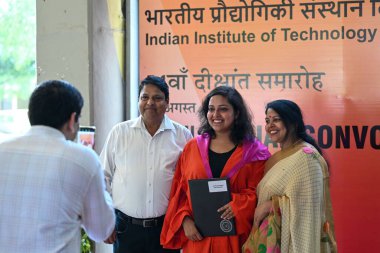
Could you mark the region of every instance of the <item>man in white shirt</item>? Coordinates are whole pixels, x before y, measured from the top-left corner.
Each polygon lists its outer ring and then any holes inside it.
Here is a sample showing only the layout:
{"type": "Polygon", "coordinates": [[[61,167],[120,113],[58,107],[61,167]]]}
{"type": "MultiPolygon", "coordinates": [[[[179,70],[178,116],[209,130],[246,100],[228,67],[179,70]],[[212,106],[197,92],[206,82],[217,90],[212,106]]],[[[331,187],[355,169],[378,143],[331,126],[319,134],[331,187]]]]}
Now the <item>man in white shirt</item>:
{"type": "Polygon", "coordinates": [[[167,208],[171,185],[176,163],[184,146],[192,136],[189,130],[183,126],[169,119],[165,114],[169,101],[169,87],[162,78],[155,76],[149,76],[141,82],[139,89],[139,110],[141,115],[137,118],[117,124],[111,131],[100,156],[105,169],[107,188],[112,195],[116,212],[116,231],[105,243],[114,243],[114,253],[147,253],[180,252],[161,248],[160,235],[164,218],[167,208]]]}
{"type": "Polygon", "coordinates": [[[109,237],[115,226],[115,217],[111,197],[105,189],[103,170],[97,154],[93,150],[71,141],[75,139],[79,126],[79,119],[83,103],[83,98],[77,89],[67,82],[54,80],[42,83],[35,89],[30,98],[28,116],[32,127],[25,135],[0,143],[0,252],[22,253],[26,252],[43,253],[61,252],[70,253],[80,253],[81,227],[85,229],[90,238],[96,241],[102,241],[109,237]]]}

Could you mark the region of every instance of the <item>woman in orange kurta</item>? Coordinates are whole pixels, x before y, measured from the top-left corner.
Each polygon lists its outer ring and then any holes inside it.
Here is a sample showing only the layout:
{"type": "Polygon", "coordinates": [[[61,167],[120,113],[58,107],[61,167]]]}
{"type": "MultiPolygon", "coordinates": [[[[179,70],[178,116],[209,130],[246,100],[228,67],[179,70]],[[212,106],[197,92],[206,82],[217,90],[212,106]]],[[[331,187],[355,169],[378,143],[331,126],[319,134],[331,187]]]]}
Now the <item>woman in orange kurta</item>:
{"type": "Polygon", "coordinates": [[[241,247],[247,238],[252,226],[254,207],[257,201],[256,186],[263,176],[264,164],[270,155],[266,147],[256,139],[251,121],[251,117],[240,94],[234,88],[222,86],[215,89],[207,95],[199,112],[201,120],[200,135],[189,142],[185,147],[177,165],[173,181],[168,208],[161,235],[161,244],[166,248],[174,249],[182,248],[184,253],[222,252],[227,253],[237,253],[241,251],[241,247]],[[232,201],[219,209],[222,218],[227,219],[235,218],[236,230],[236,236],[226,236],[204,237],[200,234],[194,223],[188,181],[192,179],[221,178],[229,178],[232,201]]]}

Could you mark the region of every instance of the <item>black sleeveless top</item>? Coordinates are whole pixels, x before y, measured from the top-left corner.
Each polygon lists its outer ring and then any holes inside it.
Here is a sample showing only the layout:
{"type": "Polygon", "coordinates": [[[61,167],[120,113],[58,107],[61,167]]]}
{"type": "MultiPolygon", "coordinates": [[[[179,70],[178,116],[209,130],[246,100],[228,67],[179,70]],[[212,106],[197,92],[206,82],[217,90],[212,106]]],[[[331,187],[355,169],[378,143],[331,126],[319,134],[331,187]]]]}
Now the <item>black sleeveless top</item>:
{"type": "Polygon", "coordinates": [[[209,148],[208,151],[209,159],[209,163],[213,177],[215,178],[219,178],[225,165],[227,161],[235,150],[237,146],[236,145],[233,149],[225,153],[217,153],[213,151],[209,148]]]}

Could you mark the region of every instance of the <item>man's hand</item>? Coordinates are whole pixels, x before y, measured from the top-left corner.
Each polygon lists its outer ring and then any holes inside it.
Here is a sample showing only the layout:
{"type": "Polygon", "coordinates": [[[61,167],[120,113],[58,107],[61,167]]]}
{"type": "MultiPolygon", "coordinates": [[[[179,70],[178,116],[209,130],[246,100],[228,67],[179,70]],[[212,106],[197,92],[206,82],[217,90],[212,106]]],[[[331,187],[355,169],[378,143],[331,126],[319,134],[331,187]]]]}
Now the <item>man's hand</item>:
{"type": "Polygon", "coordinates": [[[113,244],[116,240],[116,230],[114,229],[110,236],[104,241],[104,243],[109,244],[113,244]]]}

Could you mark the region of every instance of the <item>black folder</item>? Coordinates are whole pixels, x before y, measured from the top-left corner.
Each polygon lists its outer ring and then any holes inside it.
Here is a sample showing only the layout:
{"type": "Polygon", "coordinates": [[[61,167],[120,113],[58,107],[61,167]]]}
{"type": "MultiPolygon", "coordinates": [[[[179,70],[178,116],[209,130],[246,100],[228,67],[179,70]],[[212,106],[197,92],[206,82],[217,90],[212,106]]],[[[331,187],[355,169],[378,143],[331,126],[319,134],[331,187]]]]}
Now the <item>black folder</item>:
{"type": "Polygon", "coordinates": [[[231,201],[231,197],[228,178],[214,178],[212,179],[199,179],[189,180],[190,193],[195,224],[202,236],[223,236],[234,235],[236,234],[234,217],[229,220],[225,220],[220,217],[222,213],[217,212],[218,209],[231,201]]]}

